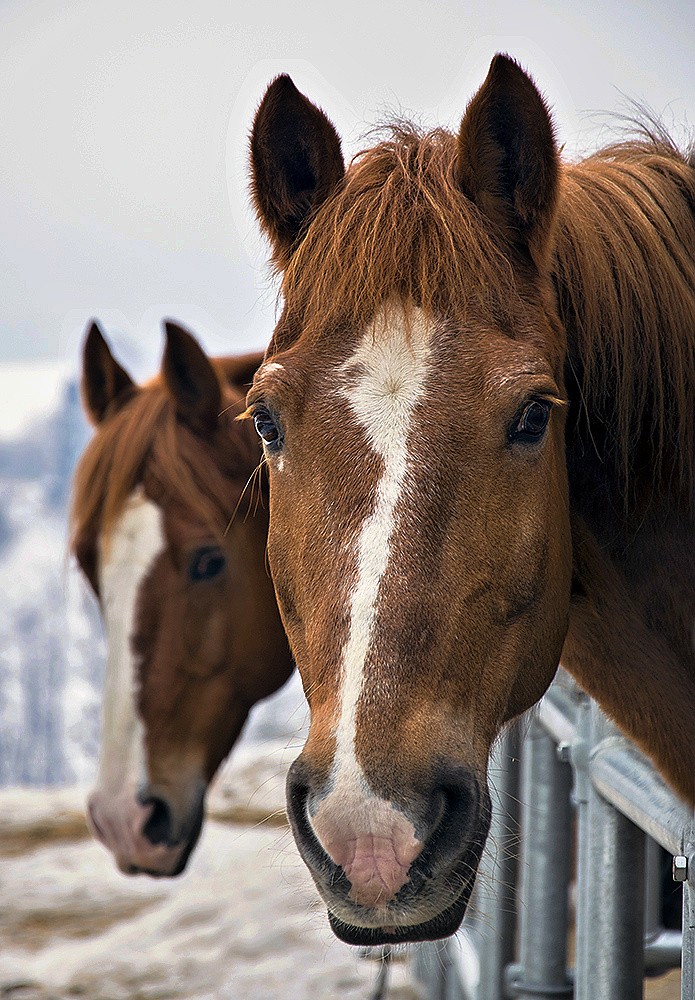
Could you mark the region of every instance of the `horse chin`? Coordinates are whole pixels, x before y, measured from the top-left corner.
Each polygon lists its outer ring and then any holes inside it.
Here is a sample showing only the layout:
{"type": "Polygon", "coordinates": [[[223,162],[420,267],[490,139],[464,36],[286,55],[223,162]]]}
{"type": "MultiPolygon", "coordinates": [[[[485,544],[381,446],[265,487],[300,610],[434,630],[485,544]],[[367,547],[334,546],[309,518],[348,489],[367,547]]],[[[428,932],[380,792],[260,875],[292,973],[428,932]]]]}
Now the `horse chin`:
{"type": "Polygon", "coordinates": [[[448,937],[457,931],[464,917],[475,880],[475,876],[487,831],[487,826],[478,840],[473,841],[456,864],[429,884],[423,880],[422,874],[413,871],[410,879],[386,906],[375,908],[361,906],[346,898],[331,898],[324,890],[322,894],[327,904],[330,925],[337,937],[348,944],[363,946],[410,943],[448,937]],[[452,898],[451,883],[458,883],[461,887],[459,894],[452,898]]]}
{"type": "Polygon", "coordinates": [[[182,874],[186,868],[191,854],[199,838],[200,828],[197,833],[176,853],[170,859],[166,859],[159,867],[138,866],[126,861],[117,860],[117,867],[121,873],[129,876],[144,875],[154,878],[175,878],[182,874]]]}
{"type": "Polygon", "coordinates": [[[363,946],[378,946],[390,944],[400,944],[436,940],[450,936],[457,931],[464,917],[473,884],[472,878],[457,899],[437,915],[419,923],[407,924],[389,924],[385,923],[381,926],[363,926],[345,921],[328,909],[328,917],[331,928],[338,938],[349,945],[363,946]]]}

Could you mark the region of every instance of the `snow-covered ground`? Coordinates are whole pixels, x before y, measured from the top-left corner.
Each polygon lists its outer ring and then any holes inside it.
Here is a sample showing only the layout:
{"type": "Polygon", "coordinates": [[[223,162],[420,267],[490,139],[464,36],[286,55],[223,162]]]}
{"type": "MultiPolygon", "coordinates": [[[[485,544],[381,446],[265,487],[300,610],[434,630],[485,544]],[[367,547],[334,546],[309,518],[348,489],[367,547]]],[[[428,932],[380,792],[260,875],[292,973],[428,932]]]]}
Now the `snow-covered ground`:
{"type": "MultiPolygon", "coordinates": [[[[0,996],[14,1000],[184,1000],[321,1000],[325,997],[368,1000],[380,966],[337,940],[329,929],[323,905],[282,821],[283,785],[286,766],[295,754],[274,743],[267,753],[247,748],[229,768],[211,796],[211,807],[202,838],[185,874],[172,881],[119,875],[106,851],[85,836],[78,790],[46,792],[30,790],[0,792],[0,996]]],[[[389,997],[393,1000],[416,1000],[421,996],[413,982],[406,953],[393,964],[389,997]]]]}

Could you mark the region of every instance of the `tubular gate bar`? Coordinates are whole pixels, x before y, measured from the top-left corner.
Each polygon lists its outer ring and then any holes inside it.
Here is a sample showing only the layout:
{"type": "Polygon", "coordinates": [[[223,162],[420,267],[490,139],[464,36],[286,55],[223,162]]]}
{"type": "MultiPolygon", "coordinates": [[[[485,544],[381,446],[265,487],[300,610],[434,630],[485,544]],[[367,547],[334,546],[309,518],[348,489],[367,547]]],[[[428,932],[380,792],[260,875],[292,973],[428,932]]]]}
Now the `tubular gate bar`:
{"type": "Polygon", "coordinates": [[[555,681],[531,717],[503,735],[492,757],[490,771],[493,805],[492,826],[464,926],[453,939],[420,946],[412,955],[413,971],[428,1000],[561,1000],[639,1000],[643,995],[643,978],[681,965],[681,1000],[695,1000],[695,817],[665,784],[652,765],[560,668],[555,681]],[[661,925],[662,874],[659,845],[674,857],[674,876],[683,887],[683,931],[665,930],[661,925]],[[572,866],[572,816],[576,816],[576,884],[574,968],[569,968],[567,952],[572,866]]]}

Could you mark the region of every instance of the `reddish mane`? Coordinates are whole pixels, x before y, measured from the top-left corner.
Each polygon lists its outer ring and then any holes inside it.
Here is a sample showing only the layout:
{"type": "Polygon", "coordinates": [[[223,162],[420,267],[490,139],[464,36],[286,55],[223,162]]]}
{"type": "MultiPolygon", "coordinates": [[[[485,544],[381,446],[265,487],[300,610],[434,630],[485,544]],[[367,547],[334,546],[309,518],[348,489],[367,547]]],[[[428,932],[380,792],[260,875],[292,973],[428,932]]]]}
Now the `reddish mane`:
{"type": "MultiPolygon", "coordinates": [[[[676,474],[692,508],[695,395],[695,178],[693,158],[683,154],[657,127],[645,137],[610,147],[564,170],[552,269],[559,294],[560,314],[568,335],[568,362],[581,385],[585,406],[609,431],[602,460],[610,459],[622,493],[627,498],[636,442],[648,437],[658,468],[667,441],[680,456],[676,474]]],[[[456,164],[456,136],[440,129],[420,135],[414,126],[394,126],[390,138],[356,156],[336,192],[319,209],[283,275],[283,296],[299,307],[304,336],[308,338],[328,322],[339,326],[348,317],[359,326],[365,326],[389,297],[416,304],[429,314],[462,317],[481,310],[514,337],[511,317],[506,307],[515,283],[513,267],[494,238],[489,220],[452,182],[456,164]]],[[[293,329],[282,335],[282,321],[273,343],[278,350],[294,337],[293,329]]]]}
{"type": "Polygon", "coordinates": [[[319,212],[283,276],[283,296],[304,305],[304,333],[309,334],[313,323],[325,322],[326,303],[331,303],[335,323],[348,316],[359,324],[366,324],[388,297],[419,305],[430,314],[454,310],[457,315],[473,301],[480,301],[507,320],[505,291],[515,284],[512,267],[491,236],[489,223],[472,202],[460,196],[452,182],[456,152],[456,138],[441,128],[421,136],[414,126],[403,124],[393,127],[390,138],[356,155],[342,185],[319,212]],[[471,271],[479,278],[477,287],[470,289],[471,271]],[[319,273],[309,265],[319,259],[323,263],[319,273]]]}
{"type": "Polygon", "coordinates": [[[637,442],[650,444],[650,460],[659,472],[664,453],[678,454],[676,477],[692,512],[695,399],[695,178],[692,155],[685,158],[664,135],[614,145],[565,170],[555,253],[555,269],[562,317],[567,329],[569,362],[578,376],[587,410],[610,430],[603,459],[614,459],[626,487],[637,442]]]}
{"type": "MultiPolygon", "coordinates": [[[[233,513],[238,497],[230,491],[228,477],[247,468],[255,455],[255,441],[251,432],[234,421],[243,406],[243,397],[237,388],[230,387],[226,404],[228,408],[220,417],[221,432],[235,446],[227,448],[225,468],[209,451],[208,443],[189,430],[178,418],[176,404],[161,377],[157,376],[133,395],[131,399],[102,425],[87,446],[75,474],[71,512],[71,536],[73,540],[98,531],[107,539],[127,499],[139,481],[146,460],[149,472],[161,485],[162,490],[179,504],[196,513],[215,535],[220,536],[233,513]]],[[[226,379],[224,359],[211,359],[222,379],[226,379]]]]}

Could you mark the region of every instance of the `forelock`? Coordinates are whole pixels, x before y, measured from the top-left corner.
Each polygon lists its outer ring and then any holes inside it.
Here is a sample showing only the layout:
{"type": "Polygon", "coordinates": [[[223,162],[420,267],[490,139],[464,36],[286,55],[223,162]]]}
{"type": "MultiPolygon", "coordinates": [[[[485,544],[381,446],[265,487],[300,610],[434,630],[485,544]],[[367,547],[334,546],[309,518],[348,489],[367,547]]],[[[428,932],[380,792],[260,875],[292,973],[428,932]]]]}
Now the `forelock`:
{"type": "Polygon", "coordinates": [[[362,329],[388,299],[419,306],[427,316],[465,314],[472,302],[485,304],[486,311],[499,315],[503,327],[514,284],[513,267],[496,241],[489,222],[459,188],[455,180],[456,137],[441,128],[422,135],[414,126],[401,124],[392,128],[390,136],[371,148],[356,155],[337,190],[318,211],[284,275],[283,292],[287,305],[300,312],[303,335],[311,337],[332,324],[350,323],[362,329]]]}

